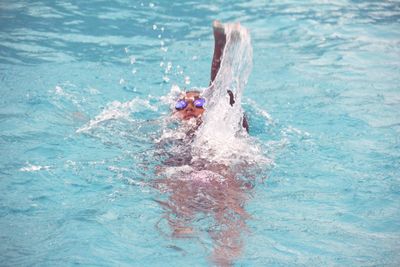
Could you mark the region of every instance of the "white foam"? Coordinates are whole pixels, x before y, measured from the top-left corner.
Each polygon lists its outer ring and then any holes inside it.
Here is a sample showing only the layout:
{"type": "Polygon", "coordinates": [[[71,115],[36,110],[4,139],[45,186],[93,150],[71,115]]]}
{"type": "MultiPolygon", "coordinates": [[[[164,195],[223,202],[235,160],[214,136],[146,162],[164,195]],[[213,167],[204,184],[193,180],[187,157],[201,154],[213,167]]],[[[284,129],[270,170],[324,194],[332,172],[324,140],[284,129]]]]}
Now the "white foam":
{"type": "Polygon", "coordinates": [[[58,95],[64,95],[65,94],[61,86],[56,86],[55,89],[55,93],[58,95]]]}
{"type": "Polygon", "coordinates": [[[162,96],[160,99],[163,103],[168,104],[169,104],[171,109],[174,109],[174,106],[175,102],[179,95],[183,93],[184,91],[181,90],[178,85],[173,84],[171,87],[170,91],[167,96],[162,96]]]}
{"type": "Polygon", "coordinates": [[[306,131],[303,131],[299,129],[289,125],[289,126],[283,129],[282,131],[282,135],[285,136],[289,135],[290,134],[294,134],[303,137],[309,137],[312,135],[306,131]]]}
{"type": "Polygon", "coordinates": [[[197,132],[194,144],[195,157],[202,158],[227,164],[238,161],[258,161],[263,159],[262,152],[258,147],[252,138],[249,137],[242,125],[243,113],[241,102],[242,94],[252,68],[252,54],[251,39],[248,30],[238,24],[226,24],[224,27],[227,38],[223,57],[219,71],[213,83],[203,94],[207,100],[206,111],[203,117],[203,122],[197,132]],[[232,107],[229,103],[229,96],[226,90],[232,90],[234,97],[235,103],[232,107]]]}
{"type": "MultiPolygon", "coordinates": [[[[242,94],[252,68],[252,50],[250,36],[247,30],[238,24],[226,24],[225,29],[227,40],[220,69],[212,85],[204,90],[197,88],[190,89],[203,91],[202,95],[206,100],[205,112],[201,118],[202,122],[200,127],[195,119],[180,122],[180,127],[170,127],[167,120],[161,136],[156,142],[166,142],[172,145],[176,141],[178,150],[182,147],[189,147],[192,163],[204,161],[223,164],[227,166],[249,164],[261,165],[266,164],[271,164],[272,160],[266,157],[263,150],[256,140],[249,136],[243,126],[243,110],[241,104],[242,94]],[[234,96],[235,104],[231,107],[227,90],[231,90],[234,96]]],[[[178,86],[173,85],[169,94],[160,99],[164,102],[170,104],[173,110],[175,101],[182,92],[178,86]]],[[[266,112],[261,113],[268,121],[272,120],[271,116],[266,112]]],[[[175,148],[168,148],[173,152],[175,148]]]]}
{"type": "Polygon", "coordinates": [[[114,101],[108,104],[106,109],[104,110],[98,115],[93,119],[83,126],[76,130],[76,133],[86,132],[96,127],[103,122],[110,120],[123,119],[128,119],[132,112],[136,112],[144,108],[150,109],[156,112],[157,107],[151,105],[148,100],[139,99],[135,98],[128,102],[124,102],[114,101]]]}
{"type": "Polygon", "coordinates": [[[50,166],[46,166],[34,165],[28,163],[28,165],[19,169],[19,171],[26,172],[31,172],[43,170],[49,170],[50,166]]]}
{"type": "Polygon", "coordinates": [[[253,107],[259,115],[260,115],[266,119],[266,123],[271,124],[273,123],[273,119],[271,115],[266,111],[259,107],[258,106],[256,102],[250,99],[248,99],[247,102],[249,102],[253,107]]]}
{"type": "Polygon", "coordinates": [[[226,178],[220,174],[214,172],[209,170],[195,170],[191,167],[187,165],[182,165],[184,166],[172,167],[167,167],[163,169],[163,174],[170,178],[171,178],[184,181],[194,181],[202,183],[209,183],[214,181],[220,183],[226,182],[226,178]]]}

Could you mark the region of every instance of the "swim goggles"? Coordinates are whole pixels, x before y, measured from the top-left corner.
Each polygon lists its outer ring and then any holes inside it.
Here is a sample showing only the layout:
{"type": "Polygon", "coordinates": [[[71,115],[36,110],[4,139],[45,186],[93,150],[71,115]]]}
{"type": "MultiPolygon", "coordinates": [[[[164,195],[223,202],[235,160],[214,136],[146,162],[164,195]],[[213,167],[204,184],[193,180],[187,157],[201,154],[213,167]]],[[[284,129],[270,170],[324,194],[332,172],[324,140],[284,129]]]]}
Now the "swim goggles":
{"type": "Polygon", "coordinates": [[[182,110],[186,108],[188,106],[189,102],[188,100],[192,100],[193,101],[193,105],[197,108],[203,108],[203,107],[205,103],[205,99],[203,98],[198,98],[194,100],[190,99],[181,99],[176,102],[175,107],[176,110],[182,110]]]}

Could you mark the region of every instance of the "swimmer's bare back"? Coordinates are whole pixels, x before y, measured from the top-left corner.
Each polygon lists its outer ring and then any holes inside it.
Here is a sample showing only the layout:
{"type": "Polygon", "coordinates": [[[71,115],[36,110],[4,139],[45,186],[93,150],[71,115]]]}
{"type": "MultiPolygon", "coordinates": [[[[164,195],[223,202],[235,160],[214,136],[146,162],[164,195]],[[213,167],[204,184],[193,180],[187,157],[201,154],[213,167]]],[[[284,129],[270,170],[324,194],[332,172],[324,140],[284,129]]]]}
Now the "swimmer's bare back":
{"type": "MultiPolygon", "coordinates": [[[[213,23],[214,45],[214,50],[212,62],[211,67],[211,71],[210,84],[211,86],[215,79],[220,68],[221,63],[226,42],[226,38],[225,29],[222,23],[218,20],[214,20],[213,23]]],[[[229,102],[232,107],[235,102],[233,92],[229,89],[227,92],[230,98],[229,102]]],[[[242,126],[249,132],[249,126],[247,121],[246,116],[243,116],[242,126]]],[[[239,23],[236,24],[239,26],[239,23]]]]}

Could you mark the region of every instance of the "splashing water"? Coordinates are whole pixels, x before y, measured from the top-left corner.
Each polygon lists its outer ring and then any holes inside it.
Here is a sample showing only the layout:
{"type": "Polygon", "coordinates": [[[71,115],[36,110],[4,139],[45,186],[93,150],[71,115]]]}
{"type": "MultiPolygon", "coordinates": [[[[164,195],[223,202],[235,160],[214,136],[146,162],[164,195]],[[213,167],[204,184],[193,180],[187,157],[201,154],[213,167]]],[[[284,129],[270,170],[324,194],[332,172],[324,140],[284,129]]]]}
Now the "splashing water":
{"type": "Polygon", "coordinates": [[[238,23],[224,25],[226,43],[223,54],[223,57],[219,71],[212,85],[205,90],[203,94],[207,101],[206,111],[203,118],[203,123],[198,130],[194,142],[195,151],[198,158],[206,158],[210,160],[222,163],[231,164],[239,158],[248,162],[260,161],[263,158],[259,150],[252,142],[242,125],[244,113],[241,104],[242,95],[252,68],[252,50],[250,34],[247,29],[243,27],[238,23]],[[229,100],[228,90],[233,92],[235,103],[231,107],[229,100]]]}
{"type": "Polygon", "coordinates": [[[87,132],[95,128],[100,124],[107,121],[112,120],[125,119],[129,119],[129,115],[133,112],[140,110],[140,107],[145,107],[151,110],[156,110],[156,108],[150,105],[148,100],[136,99],[132,99],[131,101],[125,102],[114,101],[108,105],[106,109],[101,112],[101,113],[91,120],[85,125],[76,130],[76,133],[87,132]]]}
{"type": "MultiPolygon", "coordinates": [[[[149,144],[155,145],[156,153],[160,158],[154,156],[154,161],[160,161],[167,165],[165,174],[171,173],[171,169],[187,166],[193,171],[205,167],[203,164],[222,164],[232,168],[236,166],[259,167],[271,164],[271,160],[264,155],[257,141],[250,137],[242,126],[244,114],[241,104],[242,94],[249,77],[252,67],[252,52],[251,39],[248,30],[237,23],[234,24],[225,24],[224,29],[226,36],[226,43],[220,69],[212,85],[204,90],[203,95],[207,100],[207,106],[200,126],[195,119],[179,122],[169,116],[157,121],[160,131],[160,135],[152,140],[146,132],[147,127],[139,124],[147,122],[137,121],[131,117],[136,111],[142,111],[146,109],[155,111],[155,107],[149,104],[149,100],[136,98],[126,102],[113,101],[101,113],[84,125],[77,129],[76,133],[92,133],[106,127],[107,131],[99,134],[101,140],[108,136],[107,132],[112,131],[111,135],[120,135],[129,132],[149,144]],[[126,125],[122,127],[118,126],[107,127],[106,125],[114,120],[121,121],[126,120],[135,126],[130,127],[126,125]],[[235,103],[232,107],[229,103],[229,97],[227,90],[233,91],[235,103]],[[203,167],[197,168],[199,161],[203,167]]],[[[160,104],[170,104],[172,109],[177,96],[182,93],[178,86],[173,85],[169,94],[159,99],[160,104]]]]}

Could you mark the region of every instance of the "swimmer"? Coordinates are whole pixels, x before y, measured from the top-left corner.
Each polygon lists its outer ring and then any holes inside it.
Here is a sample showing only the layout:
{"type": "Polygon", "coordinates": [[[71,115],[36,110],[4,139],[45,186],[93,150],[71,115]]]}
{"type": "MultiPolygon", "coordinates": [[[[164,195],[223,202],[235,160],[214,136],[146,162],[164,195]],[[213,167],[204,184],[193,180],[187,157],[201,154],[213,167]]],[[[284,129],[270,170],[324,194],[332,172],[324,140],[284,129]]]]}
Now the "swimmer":
{"type": "MultiPolygon", "coordinates": [[[[194,91],[188,91],[182,94],[177,101],[175,105],[174,116],[182,120],[189,120],[193,118],[197,120],[199,125],[201,122],[201,117],[205,110],[204,106],[206,102],[205,98],[201,97],[201,93],[196,90],[194,91]]],[[[211,67],[211,73],[210,82],[209,86],[212,88],[215,79],[218,73],[223,57],[224,50],[226,42],[226,37],[225,30],[223,25],[220,21],[216,20],[213,23],[214,46],[214,50],[213,57],[211,67]]],[[[235,102],[233,92],[229,90],[227,92],[229,96],[229,103],[232,107],[235,102]]],[[[248,133],[249,128],[246,116],[243,116],[243,121],[242,125],[248,133]]],[[[237,22],[236,26],[238,27],[241,25],[237,22]]]]}
{"type": "MultiPolygon", "coordinates": [[[[209,257],[216,266],[232,266],[243,250],[242,234],[248,230],[246,222],[252,216],[244,209],[253,187],[250,176],[252,171],[245,168],[251,166],[246,163],[227,164],[211,160],[207,157],[198,157],[196,153],[198,149],[193,143],[195,133],[198,129],[189,123],[190,129],[183,135],[177,134],[167,135],[157,143],[157,154],[160,158],[161,165],[156,167],[156,177],[150,182],[153,187],[168,195],[168,197],[156,201],[164,209],[164,215],[157,224],[160,233],[177,238],[197,238],[207,232],[213,245],[209,257]],[[162,227],[162,222],[168,222],[169,228],[162,227]],[[203,220],[207,223],[199,227],[198,222],[203,220]],[[244,175],[248,179],[241,179],[244,175]]],[[[221,68],[225,47],[229,48],[229,36],[231,41],[235,39],[236,30],[243,30],[238,23],[229,25],[225,28],[219,21],[213,21],[213,28],[215,44],[211,67],[210,90],[217,89],[217,77],[219,70],[223,76],[224,64],[221,68]],[[233,27],[234,31],[228,33],[225,29],[229,30],[233,27]]],[[[206,109],[206,103],[209,99],[201,91],[191,90],[180,95],[175,105],[174,116],[183,121],[196,122],[196,126],[200,125],[206,109]]],[[[228,90],[229,104],[234,107],[235,101],[233,92],[228,90]]],[[[248,129],[247,121],[243,119],[243,127],[248,129]]],[[[234,53],[235,59],[243,55],[234,53]]],[[[224,58],[229,59],[229,50],[224,58]]],[[[217,91],[223,95],[225,91],[217,91]]]]}

